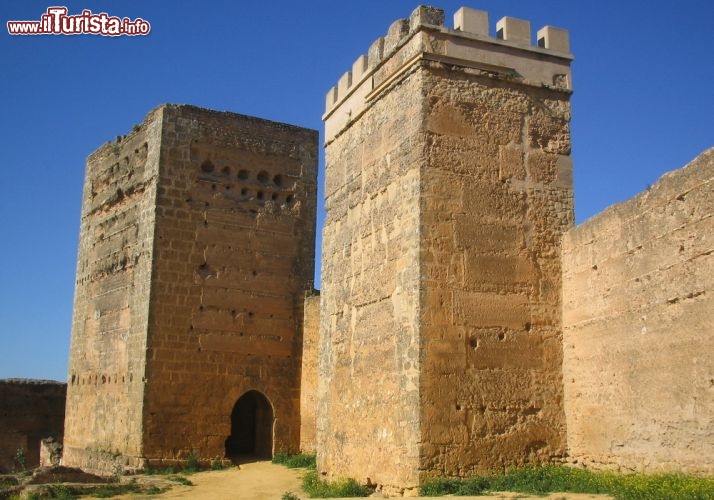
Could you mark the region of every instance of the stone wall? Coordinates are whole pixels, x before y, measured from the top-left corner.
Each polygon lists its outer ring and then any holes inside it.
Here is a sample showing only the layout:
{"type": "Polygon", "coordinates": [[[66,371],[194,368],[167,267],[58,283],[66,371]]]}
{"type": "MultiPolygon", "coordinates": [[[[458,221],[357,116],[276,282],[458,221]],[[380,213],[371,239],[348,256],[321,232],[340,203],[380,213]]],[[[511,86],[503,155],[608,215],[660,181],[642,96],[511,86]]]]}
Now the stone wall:
{"type": "Polygon", "coordinates": [[[129,134],[101,147],[87,159],[83,196],[70,351],[63,464],[110,473],[116,456],[126,457],[124,465],[134,467],[142,465],[138,458],[143,455],[142,436],[147,332],[151,275],[154,246],[155,205],[163,112],[157,108],[129,134]]]}
{"type": "Polygon", "coordinates": [[[529,463],[547,462],[565,454],[565,429],[561,375],[560,237],[573,223],[572,177],[570,172],[569,93],[556,89],[544,89],[433,65],[425,78],[427,158],[421,181],[421,298],[420,317],[423,354],[421,384],[422,471],[430,475],[467,475],[529,463]]]}
{"type": "Polygon", "coordinates": [[[66,384],[54,381],[13,379],[0,380],[0,473],[6,473],[21,469],[22,465],[17,461],[19,449],[24,456],[24,466],[28,468],[37,467],[40,462],[40,454],[41,440],[50,436],[62,441],[65,410],[66,384]]]}
{"type": "Polygon", "coordinates": [[[164,105],[156,109],[129,136],[94,153],[88,161],[71,354],[67,441],[72,447],[65,464],[107,471],[118,464],[127,467],[178,465],[193,454],[206,461],[226,456],[237,441],[264,456],[276,451],[299,451],[300,371],[304,294],[312,289],[316,200],[317,132],[237,114],[211,111],[189,106],[164,105]],[[263,423],[251,438],[233,436],[236,418],[263,423]],[[251,392],[243,407],[236,406],[241,395],[251,392]]]}
{"type": "Polygon", "coordinates": [[[505,40],[489,39],[487,13],[462,8],[455,17],[455,30],[444,27],[440,9],[419,7],[408,20],[397,20],[327,95],[326,130],[326,219],[323,238],[323,287],[318,418],[318,469],[330,476],[349,476],[382,486],[387,493],[403,493],[431,475],[457,476],[529,462],[542,462],[565,454],[565,430],[562,403],[560,307],[560,236],[573,222],[569,121],[570,75],[566,32],[557,51],[544,39],[542,48],[531,47],[529,23],[507,17],[505,40]],[[515,38],[514,23],[527,32],[525,40],[515,38]]]}
{"type": "Polygon", "coordinates": [[[400,82],[403,93],[387,93],[365,112],[358,127],[350,128],[326,146],[326,218],[323,232],[322,295],[320,346],[318,422],[318,467],[332,475],[352,477],[381,484],[416,484],[419,459],[419,346],[418,313],[419,291],[419,169],[421,157],[420,108],[412,99],[420,93],[421,75],[413,73],[400,82]]]}
{"type": "Polygon", "coordinates": [[[316,291],[305,297],[303,326],[302,363],[300,393],[300,451],[306,453],[314,453],[316,449],[316,412],[317,406],[318,358],[320,312],[320,291],[316,291]]]}
{"type": "Polygon", "coordinates": [[[714,474],[713,434],[714,430],[714,288],[714,149],[708,150],[684,168],[664,175],[655,185],[632,199],[614,206],[568,232],[563,241],[564,351],[563,369],[569,452],[573,460],[590,466],[643,471],[681,471],[714,474]]]}
{"type": "Polygon", "coordinates": [[[301,329],[305,291],[312,291],[316,202],[317,132],[232,113],[221,113],[188,106],[165,106],[162,136],[162,156],[157,203],[157,252],[153,270],[144,431],[146,458],[166,462],[185,459],[191,452],[207,458],[224,456],[227,437],[231,434],[231,413],[240,395],[256,389],[271,402],[274,419],[272,450],[296,453],[299,448],[301,329]]]}

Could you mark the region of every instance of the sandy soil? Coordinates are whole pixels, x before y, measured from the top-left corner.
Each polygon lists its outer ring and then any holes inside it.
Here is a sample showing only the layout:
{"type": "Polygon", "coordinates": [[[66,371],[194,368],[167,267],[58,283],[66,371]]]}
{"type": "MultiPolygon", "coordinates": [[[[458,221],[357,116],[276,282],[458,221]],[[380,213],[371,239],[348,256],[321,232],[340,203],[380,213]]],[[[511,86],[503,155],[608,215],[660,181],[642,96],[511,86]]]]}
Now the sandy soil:
{"type": "MultiPolygon", "coordinates": [[[[245,500],[280,500],[284,492],[292,492],[302,499],[308,498],[300,487],[301,478],[305,471],[298,469],[290,469],[264,461],[244,464],[238,467],[220,471],[210,471],[198,473],[188,476],[194,486],[183,486],[174,483],[170,491],[159,495],[149,496],[135,495],[118,497],[114,499],[145,499],[152,498],[158,500],[168,499],[245,500]]],[[[450,497],[466,500],[525,499],[572,500],[607,499],[612,497],[597,495],[571,494],[558,493],[547,496],[534,497],[515,493],[497,493],[490,496],[464,497],[450,497]]]]}
{"type": "Polygon", "coordinates": [[[290,491],[296,494],[302,498],[306,497],[300,487],[303,471],[287,468],[264,461],[244,464],[224,471],[210,471],[194,474],[189,477],[195,486],[176,486],[166,493],[156,496],[157,499],[169,498],[231,500],[241,499],[252,500],[279,500],[283,493],[290,491]]]}

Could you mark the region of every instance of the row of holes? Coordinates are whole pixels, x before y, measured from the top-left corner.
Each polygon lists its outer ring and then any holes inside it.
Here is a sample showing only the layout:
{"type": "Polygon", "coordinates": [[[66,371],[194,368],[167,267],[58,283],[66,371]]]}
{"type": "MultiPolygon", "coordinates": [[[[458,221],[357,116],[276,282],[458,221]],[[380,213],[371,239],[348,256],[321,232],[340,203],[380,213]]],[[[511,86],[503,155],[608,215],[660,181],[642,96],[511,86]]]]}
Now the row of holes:
{"type": "MultiPolygon", "coordinates": [[[[280,193],[276,192],[269,193],[262,190],[255,191],[255,200],[263,202],[270,200],[279,203],[280,201],[280,193]]],[[[245,187],[240,189],[240,195],[247,199],[251,198],[253,195],[251,190],[245,187]]],[[[290,205],[293,201],[294,197],[291,193],[285,196],[285,203],[290,205]]],[[[228,185],[224,185],[225,190],[230,190],[232,186],[228,185]]],[[[212,189],[215,190],[217,189],[217,185],[212,183],[212,189]]]]}
{"type": "MultiPolygon", "coordinates": [[[[111,376],[111,375],[91,375],[86,378],[81,378],[73,373],[70,382],[71,385],[90,384],[94,383],[95,384],[118,383],[119,379],[118,375],[111,376]]],[[[129,373],[128,377],[128,381],[131,382],[133,381],[133,375],[129,373]]],[[[121,377],[121,383],[125,383],[126,379],[123,374],[121,377]]]]}
{"type": "MultiPolygon", "coordinates": [[[[256,175],[256,179],[261,183],[266,185],[271,182],[270,175],[266,170],[262,170],[256,175]]],[[[207,160],[202,163],[201,168],[202,172],[210,174],[215,173],[216,168],[210,160],[207,160]]],[[[239,169],[236,175],[239,180],[249,180],[251,176],[251,172],[246,169],[239,169]]],[[[272,183],[276,186],[280,187],[284,186],[284,179],[282,175],[278,174],[272,177],[272,183]]],[[[231,177],[233,172],[230,166],[226,166],[221,169],[220,174],[227,177],[231,177]]]]}

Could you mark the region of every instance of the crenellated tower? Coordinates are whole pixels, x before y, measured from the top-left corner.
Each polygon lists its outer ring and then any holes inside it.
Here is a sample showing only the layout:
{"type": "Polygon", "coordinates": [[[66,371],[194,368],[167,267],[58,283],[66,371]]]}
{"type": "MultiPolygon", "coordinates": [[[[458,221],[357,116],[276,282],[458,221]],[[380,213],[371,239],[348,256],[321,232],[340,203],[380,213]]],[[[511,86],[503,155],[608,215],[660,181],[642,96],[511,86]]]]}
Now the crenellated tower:
{"type": "Polygon", "coordinates": [[[544,462],[564,455],[566,443],[561,372],[562,358],[560,236],[573,222],[572,169],[569,132],[571,83],[568,32],[549,26],[540,29],[533,44],[529,21],[508,17],[499,20],[491,37],[488,13],[464,7],[455,12],[453,28],[445,26],[443,10],[419,6],[408,19],[396,20],[327,94],[325,115],[326,207],[323,246],[318,405],[318,469],[332,477],[345,476],[381,485],[389,492],[404,492],[431,475],[458,476],[520,464],[544,462]]]}

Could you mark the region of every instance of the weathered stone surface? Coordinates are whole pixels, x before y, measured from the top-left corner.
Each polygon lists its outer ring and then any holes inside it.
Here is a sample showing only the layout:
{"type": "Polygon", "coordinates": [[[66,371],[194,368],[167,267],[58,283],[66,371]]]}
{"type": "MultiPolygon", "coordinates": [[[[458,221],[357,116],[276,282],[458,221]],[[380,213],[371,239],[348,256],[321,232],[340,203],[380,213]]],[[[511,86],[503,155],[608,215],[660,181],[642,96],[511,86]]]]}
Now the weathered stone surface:
{"type": "Polygon", "coordinates": [[[303,328],[302,361],[300,393],[300,448],[302,452],[313,454],[316,450],[316,419],[317,399],[319,339],[320,311],[320,302],[321,298],[319,292],[316,291],[305,297],[303,328]]]}
{"type": "Polygon", "coordinates": [[[142,418],[144,410],[146,350],[152,263],[154,256],[155,205],[163,112],[158,109],[151,112],[143,123],[127,136],[105,145],[88,157],[84,184],[70,352],[63,464],[110,473],[116,453],[135,458],[125,465],[139,466],[142,453],[142,418]]]}
{"type": "Polygon", "coordinates": [[[684,168],[664,175],[654,186],[634,198],[610,208],[565,234],[563,245],[564,359],[565,403],[570,454],[573,459],[594,467],[614,466],[630,470],[714,473],[713,441],[714,431],[714,252],[714,149],[708,150],[684,168]]]}
{"type": "Polygon", "coordinates": [[[528,48],[421,22],[416,14],[406,34],[399,22],[391,26],[380,67],[326,110],[326,220],[324,228],[318,412],[318,469],[332,477],[349,476],[383,486],[386,492],[402,493],[432,475],[464,475],[529,462],[543,462],[565,454],[565,428],[562,402],[560,306],[560,237],[573,221],[572,186],[563,157],[569,153],[569,91],[544,85],[557,74],[569,74],[569,57],[530,53],[528,48]],[[513,67],[529,76],[514,78],[513,67]]]}
{"type": "Polygon", "coordinates": [[[62,455],[62,441],[58,440],[53,437],[46,438],[43,438],[40,443],[40,467],[48,467],[59,466],[62,455]]]}
{"type": "Polygon", "coordinates": [[[40,456],[41,440],[51,437],[62,441],[67,384],[49,380],[3,379],[0,383],[0,473],[6,473],[24,468],[32,468],[40,465],[40,456]],[[18,450],[22,450],[21,455],[24,459],[24,464],[18,463],[18,450]]]}
{"type": "Polygon", "coordinates": [[[247,391],[258,391],[267,398],[272,440],[261,453],[296,452],[299,447],[299,392],[304,292],[312,289],[316,197],[317,132],[237,114],[216,112],[188,106],[165,105],[151,112],[145,121],[120,142],[101,147],[87,162],[70,367],[65,464],[106,471],[117,465],[133,467],[179,463],[193,453],[206,460],[225,456],[234,404],[247,391]]]}

